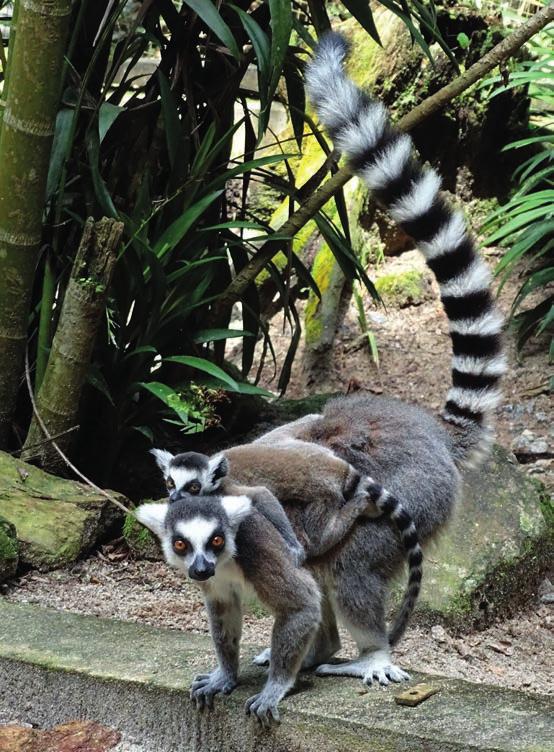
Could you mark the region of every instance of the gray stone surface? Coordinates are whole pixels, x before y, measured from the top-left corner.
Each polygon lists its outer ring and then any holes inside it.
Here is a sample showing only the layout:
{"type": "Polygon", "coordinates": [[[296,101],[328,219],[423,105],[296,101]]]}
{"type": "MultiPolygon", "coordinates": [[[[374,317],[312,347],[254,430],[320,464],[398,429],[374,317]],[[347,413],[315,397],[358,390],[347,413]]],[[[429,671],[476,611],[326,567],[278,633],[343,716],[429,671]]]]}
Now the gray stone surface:
{"type": "MultiPolygon", "coordinates": [[[[243,715],[243,701],[261,687],[264,672],[249,666],[242,672],[240,688],[231,696],[217,701],[215,712],[199,714],[189,702],[187,688],[194,674],[214,664],[208,638],[126,623],[60,613],[0,601],[0,721],[13,716],[20,721],[49,725],[75,718],[90,718],[122,732],[127,743],[137,744],[149,752],[216,752],[267,750],[271,752],[354,752],[369,750],[376,752],[552,752],[551,704],[548,699],[492,687],[435,677],[425,679],[439,687],[439,692],[415,709],[394,704],[394,689],[372,689],[362,694],[358,680],[302,678],[297,691],[282,702],[282,726],[266,733],[243,715]]],[[[244,650],[246,660],[255,653],[254,646],[244,650]]]]}
{"type": "Polygon", "coordinates": [[[450,623],[471,622],[483,626],[503,614],[508,613],[534,595],[553,558],[553,533],[552,518],[545,514],[546,499],[540,485],[527,477],[519,468],[513,457],[497,445],[485,466],[474,472],[468,473],[458,508],[449,526],[427,550],[424,562],[423,590],[418,608],[420,613],[443,618],[450,623]]]}

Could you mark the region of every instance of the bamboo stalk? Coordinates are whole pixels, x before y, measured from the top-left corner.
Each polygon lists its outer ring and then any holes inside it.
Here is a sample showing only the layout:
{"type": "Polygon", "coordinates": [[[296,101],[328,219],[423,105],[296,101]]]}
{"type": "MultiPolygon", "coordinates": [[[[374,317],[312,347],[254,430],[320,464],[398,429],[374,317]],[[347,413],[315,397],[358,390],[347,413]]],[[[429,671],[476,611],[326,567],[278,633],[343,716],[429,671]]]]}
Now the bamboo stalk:
{"type": "MultiPolygon", "coordinates": [[[[550,2],[548,6],[543,8],[486,54],[478,61],[450,83],[422,102],[397,122],[396,126],[399,130],[408,131],[421,123],[432,114],[443,108],[452,100],[481,79],[498,65],[513,55],[534,35],[554,19],[554,2],[550,2]]],[[[214,326],[241,297],[250,285],[282,247],[282,241],[274,241],[268,240],[235,277],[218,300],[205,326],[214,326]]],[[[279,234],[292,237],[349,181],[353,174],[349,166],[345,165],[334,174],[323,186],[307,199],[299,208],[278,230],[279,234]]]]}
{"type": "Polygon", "coordinates": [[[4,445],[8,438],[11,418],[23,369],[29,311],[33,281],[39,250],[46,181],[59,96],[59,86],[68,29],[71,0],[19,0],[17,8],[17,33],[8,62],[9,85],[0,134],[0,445],[4,445]]]}
{"type": "MultiPolygon", "coordinates": [[[[118,247],[124,224],[108,217],[96,222],[90,217],[86,222],[65,295],[44,378],[37,396],[37,406],[50,434],[63,435],[76,421],[82,391],[86,378],[97,333],[104,311],[118,247]]],[[[51,471],[58,469],[60,463],[58,455],[50,444],[46,444],[39,451],[42,466],[51,471]]],[[[41,440],[42,433],[39,423],[33,417],[22,454],[22,460],[28,458],[28,451],[41,440]]],[[[60,444],[66,450],[73,437],[66,434],[60,444]]]]}

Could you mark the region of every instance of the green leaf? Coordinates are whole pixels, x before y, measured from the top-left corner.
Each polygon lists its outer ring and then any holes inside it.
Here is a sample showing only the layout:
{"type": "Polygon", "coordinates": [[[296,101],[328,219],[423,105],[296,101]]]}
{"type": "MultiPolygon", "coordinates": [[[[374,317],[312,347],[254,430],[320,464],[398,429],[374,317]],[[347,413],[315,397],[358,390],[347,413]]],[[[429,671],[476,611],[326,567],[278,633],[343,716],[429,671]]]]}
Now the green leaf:
{"type": "Polygon", "coordinates": [[[185,4],[189,6],[204,22],[214,33],[218,38],[230,51],[233,56],[238,60],[241,56],[237,43],[229,27],[222,18],[212,0],[184,0],[185,4]]]}
{"type": "Polygon", "coordinates": [[[461,32],[457,34],[456,39],[461,49],[465,50],[469,48],[470,44],[470,40],[467,34],[463,32],[461,32]]]}
{"type": "Polygon", "coordinates": [[[207,195],[190,207],[168,227],[153,247],[153,252],[159,259],[170,249],[175,247],[182,239],[195,221],[200,217],[207,207],[211,205],[221,194],[223,190],[218,190],[207,195]]]}
{"type": "Polygon", "coordinates": [[[100,107],[98,120],[99,136],[100,144],[103,141],[106,134],[121,112],[123,112],[125,108],[107,102],[103,102],[100,107]]]}
{"type": "MultiPolygon", "coordinates": [[[[290,0],[268,0],[270,11],[270,23],[272,32],[271,39],[270,62],[270,78],[268,88],[268,106],[264,114],[267,119],[269,116],[269,108],[280,79],[288,49],[292,28],[292,5],[290,0]]],[[[265,121],[261,116],[260,123],[260,129],[265,121]]]]}
{"type": "Polygon", "coordinates": [[[237,389],[237,382],[222,369],[206,359],[192,356],[172,356],[164,358],[164,362],[174,362],[207,373],[223,382],[235,390],[237,389]]]}
{"type": "Polygon", "coordinates": [[[96,198],[102,210],[107,217],[117,218],[118,214],[111,196],[101,175],[99,166],[100,148],[99,135],[97,131],[91,127],[88,131],[86,138],[87,150],[92,179],[96,198]]]}
{"type": "Polygon", "coordinates": [[[382,44],[373,18],[373,14],[368,0],[342,0],[342,4],[347,8],[360,24],[368,33],[375,42],[382,44]]]}
{"type": "Polygon", "coordinates": [[[68,108],[62,108],[57,115],[53,143],[51,153],[47,180],[46,197],[47,202],[57,190],[64,164],[65,156],[69,151],[69,144],[72,134],[72,123],[74,114],[72,109],[68,108]]]}
{"type": "Polygon", "coordinates": [[[167,145],[168,153],[171,169],[174,169],[180,154],[183,137],[181,130],[181,125],[178,111],[174,96],[167,80],[167,79],[159,68],[157,72],[159,81],[162,107],[164,131],[167,145]]]}
{"type": "Polygon", "coordinates": [[[242,337],[254,337],[253,333],[239,329],[205,329],[203,330],[198,330],[193,338],[193,342],[198,343],[202,343],[228,339],[242,337]]]}

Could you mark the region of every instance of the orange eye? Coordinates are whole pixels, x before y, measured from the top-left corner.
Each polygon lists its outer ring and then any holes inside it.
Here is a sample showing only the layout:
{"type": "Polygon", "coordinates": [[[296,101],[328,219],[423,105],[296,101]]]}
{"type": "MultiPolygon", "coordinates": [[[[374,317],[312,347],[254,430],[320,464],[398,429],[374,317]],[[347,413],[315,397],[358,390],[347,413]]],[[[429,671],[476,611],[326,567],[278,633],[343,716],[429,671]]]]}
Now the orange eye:
{"type": "Polygon", "coordinates": [[[168,490],[174,490],[175,488],[175,483],[171,477],[168,477],[166,480],[166,486],[168,490]]]}
{"type": "Polygon", "coordinates": [[[185,540],[181,539],[176,539],[173,543],[173,547],[175,552],[178,554],[184,554],[187,550],[188,546],[185,540]]]}
{"type": "Polygon", "coordinates": [[[217,535],[212,538],[211,543],[212,547],[218,549],[223,547],[225,542],[225,540],[223,536],[221,536],[217,535]]]}

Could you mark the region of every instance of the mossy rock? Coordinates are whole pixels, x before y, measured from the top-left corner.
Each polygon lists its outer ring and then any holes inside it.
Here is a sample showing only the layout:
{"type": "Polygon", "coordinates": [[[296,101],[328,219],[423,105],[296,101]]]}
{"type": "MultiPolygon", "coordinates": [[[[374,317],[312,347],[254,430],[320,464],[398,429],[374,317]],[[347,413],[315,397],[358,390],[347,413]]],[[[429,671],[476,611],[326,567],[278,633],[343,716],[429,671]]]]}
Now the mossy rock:
{"type": "MultiPolygon", "coordinates": [[[[132,515],[128,514],[125,519],[123,526],[123,536],[133,556],[140,559],[159,560],[163,558],[158,539],[132,515]]],[[[147,500],[140,503],[154,503],[147,500]]]]}
{"type": "Polygon", "coordinates": [[[514,457],[499,446],[495,446],[492,455],[483,467],[467,474],[461,499],[453,520],[435,544],[428,548],[424,560],[423,588],[417,610],[421,618],[444,621],[454,626],[484,627],[499,617],[510,615],[526,605],[536,594],[537,588],[553,559],[554,551],[554,524],[551,501],[547,501],[544,489],[520,470],[514,457]]]}
{"type": "Polygon", "coordinates": [[[396,273],[392,273],[381,276],[375,280],[375,286],[386,305],[402,308],[419,305],[425,301],[433,298],[431,283],[429,277],[423,272],[415,269],[396,273]]]}
{"type": "MultiPolygon", "coordinates": [[[[20,563],[45,570],[63,566],[75,560],[95,545],[121,515],[120,510],[105,498],[86,485],[49,474],[31,465],[0,452],[0,515],[14,525],[17,532],[20,563]]],[[[125,503],[126,499],[120,494],[111,492],[120,502],[125,503]]]]}
{"type": "Polygon", "coordinates": [[[4,518],[0,517],[0,583],[12,578],[16,573],[19,560],[19,548],[14,525],[4,518]]]}

